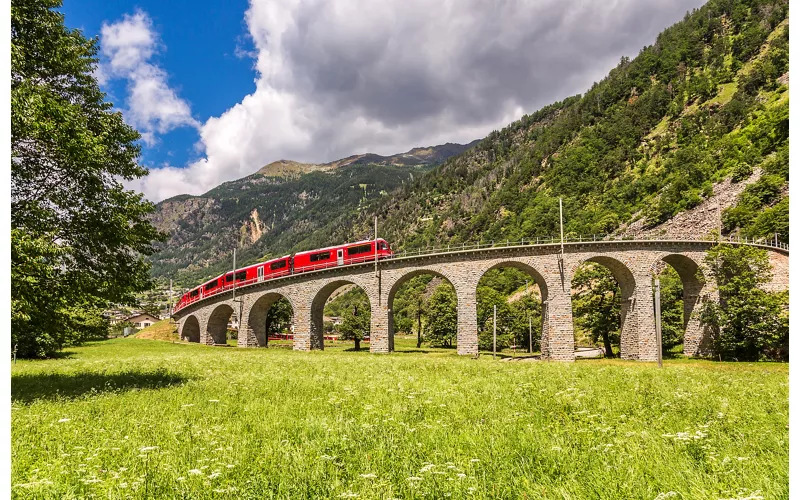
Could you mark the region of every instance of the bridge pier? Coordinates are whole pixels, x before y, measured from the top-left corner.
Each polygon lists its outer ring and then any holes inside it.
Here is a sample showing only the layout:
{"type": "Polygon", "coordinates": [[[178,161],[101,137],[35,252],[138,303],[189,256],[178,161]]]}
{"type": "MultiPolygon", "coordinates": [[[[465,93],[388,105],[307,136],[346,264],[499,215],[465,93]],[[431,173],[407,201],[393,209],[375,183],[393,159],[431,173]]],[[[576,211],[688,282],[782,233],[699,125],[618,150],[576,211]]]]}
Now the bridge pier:
{"type": "MultiPolygon", "coordinates": [[[[300,351],[308,351],[314,349],[322,349],[324,346],[319,341],[314,342],[312,338],[312,317],[310,301],[304,301],[304,303],[297,305],[293,311],[294,315],[293,324],[294,328],[293,335],[293,349],[300,351]]],[[[322,325],[320,325],[320,331],[322,331],[322,325]]]]}
{"type": "Polygon", "coordinates": [[[388,353],[392,351],[394,346],[390,344],[389,326],[390,322],[389,320],[390,310],[387,304],[383,303],[378,304],[376,300],[371,300],[370,347],[370,353],[388,353]]]}
{"type": "Polygon", "coordinates": [[[477,302],[477,293],[476,295],[477,282],[473,287],[471,284],[463,287],[455,286],[457,295],[457,354],[462,355],[478,356],[477,302]]]}
{"type": "Polygon", "coordinates": [[[548,300],[543,303],[542,311],[543,317],[541,349],[542,349],[542,358],[559,361],[574,361],[575,346],[571,298],[568,292],[555,287],[550,287],[548,300]]]}

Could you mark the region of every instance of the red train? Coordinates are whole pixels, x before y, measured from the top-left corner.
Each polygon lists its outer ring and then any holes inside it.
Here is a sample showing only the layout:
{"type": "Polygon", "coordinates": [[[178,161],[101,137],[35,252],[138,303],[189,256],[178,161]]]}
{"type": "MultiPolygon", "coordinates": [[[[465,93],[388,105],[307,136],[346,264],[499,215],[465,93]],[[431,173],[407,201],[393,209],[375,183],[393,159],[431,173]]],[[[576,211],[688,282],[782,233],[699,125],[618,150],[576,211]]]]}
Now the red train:
{"type": "Polygon", "coordinates": [[[219,276],[183,294],[173,310],[175,312],[200,299],[246,285],[285,276],[324,268],[372,261],[393,256],[388,242],[383,239],[379,238],[375,240],[368,240],[297,253],[274,259],[235,270],[219,276]]]}

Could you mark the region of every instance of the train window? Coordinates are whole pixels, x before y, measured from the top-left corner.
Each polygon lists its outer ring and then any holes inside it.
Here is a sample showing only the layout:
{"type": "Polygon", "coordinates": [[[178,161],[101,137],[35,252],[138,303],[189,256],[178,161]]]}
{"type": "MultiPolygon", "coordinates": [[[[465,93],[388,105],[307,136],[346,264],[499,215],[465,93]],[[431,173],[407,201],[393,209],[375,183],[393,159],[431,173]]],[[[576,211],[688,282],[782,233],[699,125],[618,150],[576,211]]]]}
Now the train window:
{"type": "Polygon", "coordinates": [[[380,242],[380,247],[378,247],[382,250],[386,250],[387,248],[387,243],[385,242],[380,242]]]}
{"type": "Polygon", "coordinates": [[[236,273],[236,280],[238,281],[247,279],[246,278],[246,271],[240,271],[236,273]]]}
{"type": "Polygon", "coordinates": [[[225,280],[227,282],[232,282],[233,280],[233,273],[226,275],[225,280]]]}
{"type": "Polygon", "coordinates": [[[198,296],[199,292],[199,290],[194,290],[190,292],[190,297],[194,297],[198,296]]]}
{"type": "Polygon", "coordinates": [[[371,252],[371,244],[358,245],[360,246],[349,247],[347,250],[348,256],[353,255],[367,253],[371,252]]]}
{"type": "Polygon", "coordinates": [[[322,253],[312,254],[310,257],[310,262],[314,262],[322,260],[326,260],[330,259],[331,253],[329,252],[320,252],[322,253]]]}
{"type": "Polygon", "coordinates": [[[273,270],[281,269],[286,267],[286,260],[282,260],[273,263],[270,265],[270,269],[273,270]]]}
{"type": "Polygon", "coordinates": [[[217,286],[217,282],[215,281],[214,281],[206,284],[204,288],[205,291],[208,291],[212,289],[217,286]]]}

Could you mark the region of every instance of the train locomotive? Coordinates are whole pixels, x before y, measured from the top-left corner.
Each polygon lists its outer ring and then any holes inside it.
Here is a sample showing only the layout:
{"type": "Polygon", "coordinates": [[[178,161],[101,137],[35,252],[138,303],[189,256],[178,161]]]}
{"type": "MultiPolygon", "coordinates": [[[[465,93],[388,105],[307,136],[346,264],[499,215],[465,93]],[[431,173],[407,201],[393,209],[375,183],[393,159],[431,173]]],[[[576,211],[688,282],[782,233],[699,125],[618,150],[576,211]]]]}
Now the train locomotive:
{"type": "Polygon", "coordinates": [[[326,268],[366,262],[392,257],[393,253],[388,243],[382,237],[375,240],[367,240],[296,253],[245,267],[228,272],[206,282],[182,295],[174,309],[174,313],[201,299],[239,287],[282,277],[326,268]]]}

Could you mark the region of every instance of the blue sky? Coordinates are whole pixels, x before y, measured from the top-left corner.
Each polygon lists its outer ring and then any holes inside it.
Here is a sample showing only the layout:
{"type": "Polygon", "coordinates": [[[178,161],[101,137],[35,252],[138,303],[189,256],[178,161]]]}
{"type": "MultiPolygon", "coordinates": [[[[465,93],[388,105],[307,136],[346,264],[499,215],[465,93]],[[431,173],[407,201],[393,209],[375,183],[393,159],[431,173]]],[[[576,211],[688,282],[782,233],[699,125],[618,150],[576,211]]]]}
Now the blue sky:
{"type": "Polygon", "coordinates": [[[584,92],[617,64],[622,56],[634,57],[665,28],[680,20],[687,11],[702,5],[703,0],[618,0],[606,1],[560,0],[514,1],[460,0],[454,3],[431,0],[254,0],[230,2],[67,0],[62,9],[67,26],[82,29],[87,36],[100,38],[99,82],[124,117],[144,135],[142,163],[150,168],[150,175],[125,184],[155,202],[180,194],[201,194],[223,182],[250,175],[266,164],[281,159],[321,163],[360,153],[392,154],[448,142],[467,143],[557,100],[584,92]]]}
{"type": "MultiPolygon", "coordinates": [[[[247,3],[242,1],[218,2],[202,2],[185,0],[126,2],[94,0],[65,0],[62,10],[68,27],[81,29],[87,37],[99,37],[103,23],[111,23],[139,10],[146,12],[153,22],[153,26],[161,40],[161,47],[154,60],[168,71],[170,84],[177,90],[180,96],[191,104],[192,114],[201,122],[212,116],[218,116],[241,100],[243,96],[254,91],[256,74],[251,57],[236,56],[237,49],[248,50],[252,47],[244,20],[247,3]]],[[[175,165],[185,165],[202,154],[193,148],[199,137],[197,130],[190,127],[181,127],[161,135],[158,144],[144,147],[142,160],[145,164],[156,167],[166,162],[175,165]]],[[[102,86],[109,95],[109,100],[119,107],[123,107],[127,82],[123,79],[115,79],[102,86]]]]}

